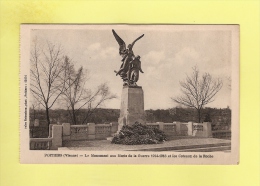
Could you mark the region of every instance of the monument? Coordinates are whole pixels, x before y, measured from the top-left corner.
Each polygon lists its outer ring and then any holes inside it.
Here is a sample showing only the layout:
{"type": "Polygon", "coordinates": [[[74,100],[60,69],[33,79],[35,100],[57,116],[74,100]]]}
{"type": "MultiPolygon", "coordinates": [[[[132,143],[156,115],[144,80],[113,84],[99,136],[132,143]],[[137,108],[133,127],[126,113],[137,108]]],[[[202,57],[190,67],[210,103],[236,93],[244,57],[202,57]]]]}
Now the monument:
{"type": "Polygon", "coordinates": [[[118,35],[113,29],[112,31],[114,36],[119,45],[119,53],[122,57],[122,63],[119,70],[114,72],[122,78],[123,82],[121,101],[120,116],[118,120],[119,126],[118,131],[125,125],[132,125],[136,122],[143,124],[145,124],[144,100],[144,95],[142,87],[137,85],[137,81],[139,80],[139,72],[143,73],[141,66],[140,55],[135,56],[133,51],[133,47],[136,41],[142,38],[144,34],[139,37],[132,42],[132,44],[129,44],[127,48],[125,43],[118,35]]]}

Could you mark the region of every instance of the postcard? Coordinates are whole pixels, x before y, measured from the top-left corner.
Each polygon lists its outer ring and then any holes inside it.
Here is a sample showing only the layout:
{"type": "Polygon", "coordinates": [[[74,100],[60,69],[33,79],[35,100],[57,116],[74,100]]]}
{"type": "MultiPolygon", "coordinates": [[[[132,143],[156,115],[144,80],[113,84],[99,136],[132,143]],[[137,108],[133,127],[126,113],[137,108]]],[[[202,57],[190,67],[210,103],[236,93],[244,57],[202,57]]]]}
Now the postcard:
{"type": "Polygon", "coordinates": [[[24,24],[20,25],[20,162],[32,164],[130,164],[207,165],[214,164],[218,165],[239,164],[239,25],[137,25],[101,24],[97,25],[24,24]]]}

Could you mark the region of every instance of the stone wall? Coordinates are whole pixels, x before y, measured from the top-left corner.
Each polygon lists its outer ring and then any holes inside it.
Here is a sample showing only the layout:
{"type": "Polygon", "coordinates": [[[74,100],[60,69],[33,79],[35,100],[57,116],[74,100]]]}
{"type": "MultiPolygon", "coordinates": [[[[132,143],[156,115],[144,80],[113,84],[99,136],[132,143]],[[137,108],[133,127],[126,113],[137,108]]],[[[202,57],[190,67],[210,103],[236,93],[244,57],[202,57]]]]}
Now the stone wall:
{"type": "Polygon", "coordinates": [[[63,130],[63,136],[62,134],[63,140],[93,140],[97,139],[102,140],[100,139],[105,139],[113,134],[117,132],[118,128],[118,124],[117,123],[103,124],[99,124],[89,123],[85,125],[71,125],[68,123],[64,123],[62,124],[63,130]]]}
{"type": "Polygon", "coordinates": [[[30,150],[56,150],[60,147],[62,147],[62,143],[63,127],[60,125],[51,124],[49,130],[49,137],[47,138],[30,138],[30,147],[29,145],[30,150]]]}
{"type": "MultiPolygon", "coordinates": [[[[78,140],[102,140],[112,136],[117,132],[119,127],[117,123],[103,124],[99,124],[89,123],[85,125],[70,125],[70,123],[64,123],[61,125],[55,124],[51,124],[49,128],[49,138],[30,138],[30,150],[56,150],[60,147],[62,147],[63,141],[78,140]]],[[[146,123],[147,127],[156,128],[162,130],[168,137],[177,136],[192,136],[209,138],[213,137],[218,138],[231,138],[231,131],[220,131],[218,132],[212,131],[210,122],[198,123],[189,122],[187,123],[179,122],[167,123],[159,122],[154,123],[146,123]]]]}

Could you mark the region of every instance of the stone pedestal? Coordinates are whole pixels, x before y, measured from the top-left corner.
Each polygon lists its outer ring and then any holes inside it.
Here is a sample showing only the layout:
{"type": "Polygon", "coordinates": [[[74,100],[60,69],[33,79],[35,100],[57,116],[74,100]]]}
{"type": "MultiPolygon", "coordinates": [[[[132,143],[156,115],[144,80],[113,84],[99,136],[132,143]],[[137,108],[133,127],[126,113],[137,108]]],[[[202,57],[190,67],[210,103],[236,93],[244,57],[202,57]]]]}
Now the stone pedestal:
{"type": "Polygon", "coordinates": [[[136,86],[130,87],[132,86],[124,86],[122,92],[121,101],[120,116],[118,120],[119,125],[118,127],[118,131],[120,131],[123,125],[132,125],[136,122],[138,122],[142,124],[145,124],[145,120],[144,103],[144,94],[142,88],[143,87],[136,86]]]}
{"type": "Polygon", "coordinates": [[[52,143],[51,150],[56,150],[59,148],[57,147],[62,147],[62,132],[63,130],[61,125],[53,125],[52,128],[52,143]]]}
{"type": "Polygon", "coordinates": [[[88,136],[88,139],[92,139],[91,140],[95,139],[96,135],[95,130],[96,129],[95,126],[96,128],[95,123],[89,123],[87,124],[88,126],[87,132],[88,136]]]}
{"type": "Polygon", "coordinates": [[[70,140],[71,131],[71,127],[70,123],[64,123],[62,124],[63,132],[62,130],[63,135],[62,133],[62,139],[65,140],[70,140]]]}

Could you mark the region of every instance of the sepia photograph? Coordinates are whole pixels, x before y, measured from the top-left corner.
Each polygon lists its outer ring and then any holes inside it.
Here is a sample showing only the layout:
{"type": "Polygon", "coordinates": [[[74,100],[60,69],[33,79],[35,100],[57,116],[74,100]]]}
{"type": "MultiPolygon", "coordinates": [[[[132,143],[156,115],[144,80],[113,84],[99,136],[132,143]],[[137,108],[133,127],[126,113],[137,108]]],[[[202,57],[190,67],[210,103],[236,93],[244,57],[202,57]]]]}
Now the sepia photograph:
{"type": "Polygon", "coordinates": [[[62,0],[58,1],[30,0],[25,1],[13,0],[0,0],[0,157],[0,186],[18,185],[57,186],[62,185],[113,186],[152,185],[201,186],[205,185],[216,186],[256,186],[260,184],[259,170],[260,92],[260,42],[259,1],[177,1],[82,1],[62,0]]]}
{"type": "Polygon", "coordinates": [[[22,24],[20,28],[20,48],[21,54],[20,69],[20,163],[62,163],[105,164],[239,164],[239,25],[119,25],[115,24],[107,25],[60,25],[22,24]]]}

